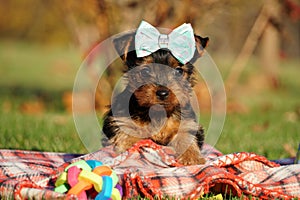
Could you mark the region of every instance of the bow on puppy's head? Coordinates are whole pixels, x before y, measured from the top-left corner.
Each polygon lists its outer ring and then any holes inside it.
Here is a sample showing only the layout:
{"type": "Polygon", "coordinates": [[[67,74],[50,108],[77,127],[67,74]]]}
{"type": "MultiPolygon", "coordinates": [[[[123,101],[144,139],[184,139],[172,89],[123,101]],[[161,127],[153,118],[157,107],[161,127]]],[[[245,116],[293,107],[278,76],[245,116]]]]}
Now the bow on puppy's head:
{"type": "Polygon", "coordinates": [[[139,27],[136,31],[127,33],[115,38],[113,41],[115,48],[122,59],[129,68],[129,69],[135,67],[137,61],[141,59],[146,56],[150,55],[160,49],[167,49],[180,63],[185,64],[188,62],[193,63],[204,53],[204,49],[208,43],[208,37],[203,38],[200,36],[194,34],[190,24],[184,24],[178,27],[168,34],[162,34],[154,27],[150,24],[144,21],[142,21],[139,27]]]}

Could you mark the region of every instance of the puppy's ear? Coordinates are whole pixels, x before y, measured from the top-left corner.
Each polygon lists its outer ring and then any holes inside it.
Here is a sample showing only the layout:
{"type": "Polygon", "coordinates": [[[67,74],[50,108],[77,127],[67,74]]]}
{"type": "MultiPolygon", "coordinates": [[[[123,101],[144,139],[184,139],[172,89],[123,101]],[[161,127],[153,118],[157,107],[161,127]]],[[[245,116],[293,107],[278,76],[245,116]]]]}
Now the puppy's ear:
{"type": "Polygon", "coordinates": [[[204,52],[204,48],[206,48],[208,44],[209,40],[209,38],[207,37],[204,38],[200,36],[196,35],[194,35],[196,44],[196,49],[193,57],[190,62],[193,63],[200,57],[202,56],[204,52]]]}
{"type": "Polygon", "coordinates": [[[113,43],[115,48],[117,52],[121,58],[129,68],[134,66],[136,61],[137,57],[135,49],[135,32],[129,32],[131,33],[127,33],[113,39],[113,43]]]}

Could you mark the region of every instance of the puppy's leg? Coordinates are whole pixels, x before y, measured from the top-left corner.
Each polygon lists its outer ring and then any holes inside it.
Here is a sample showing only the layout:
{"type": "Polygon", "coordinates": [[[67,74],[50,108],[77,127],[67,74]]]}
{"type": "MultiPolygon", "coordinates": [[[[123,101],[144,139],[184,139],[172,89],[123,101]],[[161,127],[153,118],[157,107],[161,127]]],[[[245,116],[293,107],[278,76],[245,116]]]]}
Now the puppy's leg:
{"type": "Polygon", "coordinates": [[[131,121],[133,120],[123,117],[121,117],[117,118],[112,116],[111,111],[105,118],[103,124],[103,130],[104,134],[108,137],[109,143],[115,146],[115,150],[119,153],[125,152],[125,151],[131,147],[136,143],[142,139],[140,138],[138,134],[136,129],[137,129],[136,125],[131,121]]]}
{"type": "Polygon", "coordinates": [[[187,132],[179,132],[173,139],[170,143],[170,145],[174,148],[178,155],[177,159],[181,164],[186,165],[194,165],[203,164],[205,163],[205,159],[203,158],[199,144],[199,143],[203,143],[198,141],[197,132],[196,136],[193,135],[187,132]]]}
{"type": "Polygon", "coordinates": [[[129,135],[125,133],[120,132],[108,141],[112,144],[113,144],[115,148],[118,153],[122,153],[129,149],[131,147],[136,143],[141,140],[141,138],[135,137],[131,135],[129,135]]]}
{"type": "Polygon", "coordinates": [[[195,165],[204,164],[205,162],[205,160],[202,155],[199,147],[197,143],[198,142],[193,141],[190,145],[185,151],[183,154],[179,155],[179,157],[177,158],[180,163],[184,165],[195,165]]]}

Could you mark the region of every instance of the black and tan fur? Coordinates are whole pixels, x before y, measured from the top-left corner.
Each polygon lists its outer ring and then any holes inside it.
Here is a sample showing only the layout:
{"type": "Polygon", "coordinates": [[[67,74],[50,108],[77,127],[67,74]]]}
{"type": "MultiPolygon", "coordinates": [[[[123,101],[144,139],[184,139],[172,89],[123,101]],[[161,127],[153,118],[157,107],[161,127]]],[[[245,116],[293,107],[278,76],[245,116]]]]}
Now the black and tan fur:
{"type": "Polygon", "coordinates": [[[195,83],[195,71],[192,63],[202,55],[203,49],[207,45],[208,39],[195,35],[195,38],[197,47],[194,56],[191,61],[184,65],[179,62],[168,49],[161,49],[145,57],[137,58],[134,48],[134,40],[135,32],[126,34],[114,39],[114,45],[118,53],[126,65],[126,71],[127,85],[123,92],[117,95],[113,100],[111,108],[104,118],[103,132],[119,152],[123,152],[142,139],[152,139],[156,144],[173,146],[178,156],[178,161],[185,165],[199,164],[203,164],[205,161],[200,152],[204,138],[204,133],[202,127],[197,123],[196,116],[190,101],[192,88],[195,83]],[[129,98],[129,106],[124,100],[129,98]]]}

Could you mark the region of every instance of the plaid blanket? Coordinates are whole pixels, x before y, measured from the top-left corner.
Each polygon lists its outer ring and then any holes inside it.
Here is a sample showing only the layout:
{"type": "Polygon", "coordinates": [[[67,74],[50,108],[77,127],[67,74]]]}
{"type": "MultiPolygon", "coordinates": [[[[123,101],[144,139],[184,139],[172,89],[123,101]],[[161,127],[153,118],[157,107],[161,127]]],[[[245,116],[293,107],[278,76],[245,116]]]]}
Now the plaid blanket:
{"type": "MultiPolygon", "coordinates": [[[[133,198],[138,196],[145,197],[152,199],[156,196],[162,198],[166,196],[172,197],[196,199],[208,193],[222,193],[224,196],[230,192],[232,196],[238,196],[244,199],[251,197],[257,197],[261,199],[292,199],[294,196],[300,198],[300,165],[290,165],[282,166],[270,161],[263,157],[252,153],[236,153],[224,155],[209,145],[204,145],[203,152],[207,160],[206,165],[182,166],[174,159],[174,152],[168,147],[160,146],[149,140],[145,140],[138,143],[126,152],[122,154],[118,155],[113,151],[113,147],[109,146],[102,149],[96,152],[84,155],[13,150],[0,150],[0,199],[64,199],[68,196],[53,191],[55,181],[60,174],[68,164],[82,159],[86,160],[95,159],[102,161],[106,165],[110,165],[118,175],[120,179],[120,183],[123,187],[124,193],[123,199],[133,198]]],[[[72,196],[70,198],[76,199],[76,197],[72,196]]]]}

